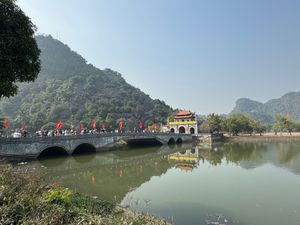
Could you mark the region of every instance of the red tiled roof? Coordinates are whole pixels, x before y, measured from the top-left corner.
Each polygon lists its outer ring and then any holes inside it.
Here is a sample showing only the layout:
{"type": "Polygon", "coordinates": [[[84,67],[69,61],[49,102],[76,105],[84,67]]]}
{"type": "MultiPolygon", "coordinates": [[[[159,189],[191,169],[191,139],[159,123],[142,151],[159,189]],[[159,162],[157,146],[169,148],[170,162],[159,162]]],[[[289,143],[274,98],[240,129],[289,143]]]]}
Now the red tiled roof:
{"type": "Polygon", "coordinates": [[[181,119],[190,118],[194,118],[194,116],[192,115],[186,115],[182,116],[175,116],[175,119],[181,119]]]}
{"type": "Polygon", "coordinates": [[[193,114],[189,111],[181,111],[177,113],[176,116],[185,116],[193,114]]]}

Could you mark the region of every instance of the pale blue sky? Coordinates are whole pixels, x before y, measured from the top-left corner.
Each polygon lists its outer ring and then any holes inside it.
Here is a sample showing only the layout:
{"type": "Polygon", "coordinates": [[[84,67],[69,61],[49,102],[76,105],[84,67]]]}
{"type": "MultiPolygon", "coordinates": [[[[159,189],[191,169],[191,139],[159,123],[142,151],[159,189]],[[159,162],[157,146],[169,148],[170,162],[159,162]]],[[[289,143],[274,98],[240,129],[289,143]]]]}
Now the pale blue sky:
{"type": "Polygon", "coordinates": [[[211,112],[228,113],[234,106],[237,99],[241,97],[246,97],[265,102],[271,98],[276,98],[290,91],[300,91],[300,0],[294,0],[180,0],[76,0],[20,0],[17,2],[38,28],[38,33],[49,34],[67,44],[91,63],[101,69],[110,68],[121,73],[126,80],[154,98],[158,98],[175,108],[189,109],[200,114],[206,114],[211,112]]]}

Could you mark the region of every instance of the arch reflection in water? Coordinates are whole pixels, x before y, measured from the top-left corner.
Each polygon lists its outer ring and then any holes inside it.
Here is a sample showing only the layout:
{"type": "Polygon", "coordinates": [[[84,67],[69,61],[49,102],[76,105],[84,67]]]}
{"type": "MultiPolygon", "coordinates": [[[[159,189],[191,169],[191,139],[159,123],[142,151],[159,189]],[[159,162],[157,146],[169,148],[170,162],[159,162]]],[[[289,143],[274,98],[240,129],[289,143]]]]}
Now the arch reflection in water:
{"type": "Polygon", "coordinates": [[[75,154],[73,157],[76,162],[81,163],[83,164],[88,163],[95,159],[96,158],[96,154],[95,153],[92,153],[88,154],[79,155],[81,154],[75,154]]]}
{"type": "Polygon", "coordinates": [[[74,149],[74,150],[72,154],[73,155],[88,154],[92,154],[96,153],[96,148],[92,145],[87,143],[83,143],[79,145],[74,149]]]}
{"type": "Polygon", "coordinates": [[[41,158],[37,161],[44,167],[47,168],[56,167],[62,165],[66,162],[67,158],[68,157],[58,157],[50,158],[50,160],[47,156],[46,158],[41,158]]]}

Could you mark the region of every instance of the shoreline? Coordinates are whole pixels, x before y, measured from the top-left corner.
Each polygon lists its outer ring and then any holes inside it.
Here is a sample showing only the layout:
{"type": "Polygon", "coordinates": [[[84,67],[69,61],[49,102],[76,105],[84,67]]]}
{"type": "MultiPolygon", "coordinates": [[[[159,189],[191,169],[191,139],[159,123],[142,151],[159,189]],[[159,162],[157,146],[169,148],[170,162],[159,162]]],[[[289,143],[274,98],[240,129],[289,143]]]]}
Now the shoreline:
{"type": "Polygon", "coordinates": [[[222,142],[235,142],[233,143],[240,142],[244,142],[242,143],[251,142],[300,142],[300,137],[299,133],[295,134],[289,135],[285,134],[284,135],[278,134],[279,135],[270,134],[263,134],[262,136],[256,135],[250,135],[230,136],[224,136],[224,138],[222,142]]]}
{"type": "Polygon", "coordinates": [[[265,133],[260,136],[259,134],[255,134],[251,135],[247,134],[243,134],[236,136],[230,136],[227,134],[223,135],[222,133],[218,134],[209,135],[205,135],[201,136],[196,139],[198,143],[210,144],[219,143],[245,143],[250,142],[248,143],[263,142],[272,142],[276,143],[281,142],[300,142],[300,132],[292,132],[291,135],[288,133],[279,133],[276,135],[273,133],[265,133]]]}
{"type": "Polygon", "coordinates": [[[34,171],[20,171],[9,164],[0,164],[0,200],[2,203],[0,206],[1,215],[0,216],[0,221],[10,221],[6,224],[51,224],[55,225],[72,224],[82,225],[87,224],[109,225],[118,224],[137,224],[160,225],[172,225],[167,220],[152,215],[135,212],[129,209],[113,203],[95,197],[84,195],[68,189],[53,181],[46,180],[40,176],[40,174],[34,171]]]}

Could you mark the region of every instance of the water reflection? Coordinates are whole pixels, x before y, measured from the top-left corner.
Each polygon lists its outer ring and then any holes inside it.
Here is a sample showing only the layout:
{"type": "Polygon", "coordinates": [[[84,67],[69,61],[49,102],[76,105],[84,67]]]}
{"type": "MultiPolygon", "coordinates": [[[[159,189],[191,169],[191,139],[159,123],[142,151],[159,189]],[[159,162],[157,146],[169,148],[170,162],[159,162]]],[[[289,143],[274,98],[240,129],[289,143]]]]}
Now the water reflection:
{"type": "Polygon", "coordinates": [[[34,167],[42,172],[46,176],[52,177],[55,181],[76,191],[90,195],[98,196],[111,201],[120,203],[127,193],[133,190],[149,180],[154,176],[160,176],[175,164],[168,160],[168,154],[184,149],[188,150],[190,146],[178,148],[179,147],[170,148],[167,146],[156,148],[149,148],[125,151],[110,152],[101,154],[97,154],[77,156],[60,159],[52,159],[33,162],[30,163],[26,166],[34,167]]]}
{"type": "Polygon", "coordinates": [[[287,219],[292,225],[300,221],[299,214],[294,213],[285,218],[287,211],[296,212],[300,211],[300,203],[294,199],[298,194],[300,183],[299,177],[294,175],[300,175],[300,143],[256,143],[230,144],[213,145],[211,146],[182,146],[146,148],[72,157],[61,159],[55,159],[31,162],[21,167],[33,167],[65,186],[82,193],[103,198],[129,207],[134,210],[154,213],[169,219],[177,224],[206,224],[219,222],[225,224],[284,224],[287,219]],[[265,213],[271,216],[266,217],[265,213]]]}
{"type": "Polygon", "coordinates": [[[228,163],[234,163],[238,165],[241,161],[251,161],[259,159],[261,159],[267,150],[267,144],[261,143],[229,143],[231,144],[227,144],[212,146],[210,150],[205,149],[201,149],[200,152],[201,157],[202,157],[208,162],[212,165],[215,166],[222,164],[224,160],[228,163]]]}
{"type": "Polygon", "coordinates": [[[207,163],[211,166],[218,166],[224,163],[232,163],[246,169],[251,169],[259,167],[265,164],[270,163],[278,167],[284,167],[295,173],[300,174],[300,143],[295,143],[285,144],[279,143],[270,144],[262,143],[236,143],[232,144],[215,145],[210,147],[198,146],[167,147],[138,149],[134,150],[112,152],[100,154],[91,154],[72,157],[43,160],[36,162],[31,162],[27,166],[34,167],[53,177],[62,183],[80,192],[104,197],[109,200],[120,202],[127,192],[150,180],[154,176],[160,176],[173,167],[185,171],[191,171],[196,168],[201,168],[201,164],[207,163]]]}
{"type": "Polygon", "coordinates": [[[195,167],[196,169],[200,159],[199,156],[199,151],[198,146],[196,146],[189,149],[185,150],[171,154],[168,156],[168,160],[175,163],[175,168],[186,171],[192,171],[195,167]]]}
{"type": "Polygon", "coordinates": [[[83,164],[88,163],[95,159],[96,155],[97,154],[86,154],[82,155],[74,155],[73,157],[76,162],[81,163],[83,164]]]}
{"type": "Polygon", "coordinates": [[[60,166],[61,165],[65,163],[67,159],[67,157],[58,157],[53,160],[45,159],[43,159],[39,160],[39,163],[43,166],[47,168],[60,166]]]}

